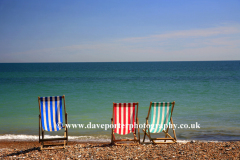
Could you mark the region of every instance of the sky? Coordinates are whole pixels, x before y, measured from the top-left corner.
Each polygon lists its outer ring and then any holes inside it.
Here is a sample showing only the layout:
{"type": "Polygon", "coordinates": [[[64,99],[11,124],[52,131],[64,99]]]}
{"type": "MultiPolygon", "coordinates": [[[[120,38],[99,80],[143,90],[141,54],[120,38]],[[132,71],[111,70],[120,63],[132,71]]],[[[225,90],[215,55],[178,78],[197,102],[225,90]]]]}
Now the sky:
{"type": "Polygon", "coordinates": [[[188,0],[51,0],[0,0],[0,63],[31,62],[129,62],[136,61],[200,61],[223,60],[240,60],[240,0],[200,0],[196,1],[188,0]]]}

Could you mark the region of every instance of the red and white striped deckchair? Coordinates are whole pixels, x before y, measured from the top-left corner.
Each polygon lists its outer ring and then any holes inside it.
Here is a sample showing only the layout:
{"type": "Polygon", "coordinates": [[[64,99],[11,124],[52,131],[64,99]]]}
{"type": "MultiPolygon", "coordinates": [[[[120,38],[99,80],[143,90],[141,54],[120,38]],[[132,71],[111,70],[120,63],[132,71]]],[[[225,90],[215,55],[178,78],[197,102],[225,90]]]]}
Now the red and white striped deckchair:
{"type": "Polygon", "coordinates": [[[113,116],[111,120],[112,126],[112,132],[111,143],[117,145],[135,145],[139,143],[140,143],[139,120],[138,122],[138,102],[136,103],[113,103],[113,116]],[[119,134],[120,135],[126,135],[132,133],[133,133],[134,139],[118,139],[118,141],[115,137],[115,133],[119,134]],[[127,141],[132,141],[136,143],[123,143],[127,141]],[[138,130],[138,138],[137,138],[136,134],[138,130]],[[116,143],[119,142],[121,143],[116,143]]]}

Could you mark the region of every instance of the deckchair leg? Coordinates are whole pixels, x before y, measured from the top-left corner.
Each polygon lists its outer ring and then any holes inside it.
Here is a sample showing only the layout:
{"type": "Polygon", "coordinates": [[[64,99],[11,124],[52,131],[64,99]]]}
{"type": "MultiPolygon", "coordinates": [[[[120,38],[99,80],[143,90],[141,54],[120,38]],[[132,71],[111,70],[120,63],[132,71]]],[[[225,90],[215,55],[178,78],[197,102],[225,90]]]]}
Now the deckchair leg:
{"type": "Polygon", "coordinates": [[[139,125],[139,121],[137,117],[138,129],[138,141],[139,139],[138,143],[140,144],[140,134],[139,125]]]}
{"type": "MultiPolygon", "coordinates": [[[[147,133],[146,130],[143,129],[144,135],[144,139],[145,141],[145,137],[148,136],[149,140],[152,141],[152,140],[150,136],[151,135],[147,133]]],[[[143,140],[143,142],[144,142],[144,141],[143,140]]]]}
{"type": "MultiPolygon", "coordinates": [[[[114,133],[113,132],[113,128],[112,126],[111,135],[111,144],[113,144],[113,135],[114,133]]],[[[113,119],[113,118],[111,118],[111,123],[113,127],[113,119]]]]}
{"type": "MultiPolygon", "coordinates": [[[[66,140],[64,140],[64,147],[65,149],[66,140]]],[[[66,132],[64,132],[64,137],[66,137],[66,132]]]]}
{"type": "Polygon", "coordinates": [[[44,130],[42,128],[42,139],[44,139],[44,130]]]}
{"type": "Polygon", "coordinates": [[[133,132],[134,140],[137,140],[136,134],[134,133],[133,132]]]}
{"type": "Polygon", "coordinates": [[[144,134],[143,141],[144,143],[145,139],[146,135],[148,137],[150,141],[152,141],[150,136],[147,132],[147,129],[143,129],[144,134]]]}
{"type": "Polygon", "coordinates": [[[146,127],[145,130],[143,129],[144,134],[143,141],[144,143],[146,134],[146,127]]]}
{"type": "MultiPolygon", "coordinates": [[[[44,141],[43,143],[42,141],[40,150],[42,150],[44,146],[44,141]]],[[[44,130],[42,128],[42,139],[44,139],[44,130]]]]}
{"type": "Polygon", "coordinates": [[[111,133],[111,144],[113,144],[113,135],[111,133]]]}
{"type": "Polygon", "coordinates": [[[115,144],[115,140],[116,140],[114,132],[112,132],[112,144],[115,144]]]}
{"type": "Polygon", "coordinates": [[[145,140],[145,136],[146,136],[144,132],[143,143],[145,140]]]}
{"type": "Polygon", "coordinates": [[[143,129],[144,134],[143,141],[144,143],[145,139],[146,133],[148,122],[148,116],[146,119],[146,124],[145,129],[143,129]]]}
{"type": "Polygon", "coordinates": [[[173,131],[175,142],[177,141],[175,130],[173,123],[172,117],[171,116],[170,120],[172,124],[173,128],[172,127],[173,131]]]}
{"type": "MultiPolygon", "coordinates": [[[[165,138],[167,138],[167,134],[169,129],[169,125],[168,127],[165,134],[165,138]]],[[[166,140],[163,141],[166,142],[166,140]]]]}
{"type": "Polygon", "coordinates": [[[42,150],[44,145],[42,141],[41,145],[40,150],[42,150]]]}

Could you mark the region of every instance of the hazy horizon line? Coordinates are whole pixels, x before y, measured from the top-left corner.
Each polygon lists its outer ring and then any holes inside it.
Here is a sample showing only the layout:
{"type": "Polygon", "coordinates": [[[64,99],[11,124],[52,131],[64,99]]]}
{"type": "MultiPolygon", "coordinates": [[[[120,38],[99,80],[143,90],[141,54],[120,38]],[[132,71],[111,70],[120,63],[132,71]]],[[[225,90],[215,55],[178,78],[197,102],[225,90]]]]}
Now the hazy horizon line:
{"type": "Polygon", "coordinates": [[[0,64],[7,63],[123,63],[127,62],[125,63],[142,62],[216,62],[231,61],[240,61],[240,60],[188,60],[184,61],[180,60],[181,61],[176,61],[172,60],[174,61],[106,61],[102,62],[100,61],[84,62],[0,62],[0,64]]]}

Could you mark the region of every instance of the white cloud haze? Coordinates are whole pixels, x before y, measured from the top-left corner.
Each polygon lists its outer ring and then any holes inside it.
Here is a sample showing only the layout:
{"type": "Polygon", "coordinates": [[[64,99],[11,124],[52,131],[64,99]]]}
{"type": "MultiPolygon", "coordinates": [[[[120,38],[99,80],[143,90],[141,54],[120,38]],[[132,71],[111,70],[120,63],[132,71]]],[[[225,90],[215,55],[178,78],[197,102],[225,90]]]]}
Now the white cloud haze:
{"type": "Polygon", "coordinates": [[[24,57],[28,57],[29,61],[37,62],[46,61],[45,57],[47,56],[48,58],[47,62],[55,62],[59,61],[74,62],[83,61],[87,62],[98,61],[162,61],[189,60],[233,60],[237,58],[240,59],[240,29],[239,24],[235,26],[228,26],[204,29],[172,31],[171,33],[167,33],[155,35],[151,35],[144,37],[133,37],[121,39],[116,39],[111,41],[99,42],[67,46],[63,46],[55,48],[46,48],[38,50],[33,50],[22,52],[11,53],[4,57],[10,61],[24,61],[24,57]]]}

